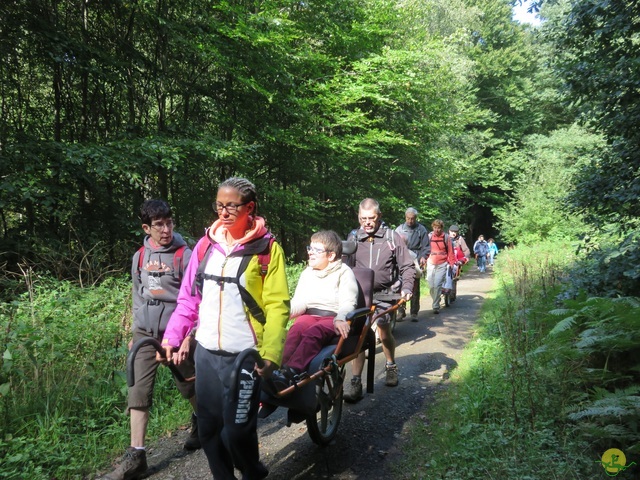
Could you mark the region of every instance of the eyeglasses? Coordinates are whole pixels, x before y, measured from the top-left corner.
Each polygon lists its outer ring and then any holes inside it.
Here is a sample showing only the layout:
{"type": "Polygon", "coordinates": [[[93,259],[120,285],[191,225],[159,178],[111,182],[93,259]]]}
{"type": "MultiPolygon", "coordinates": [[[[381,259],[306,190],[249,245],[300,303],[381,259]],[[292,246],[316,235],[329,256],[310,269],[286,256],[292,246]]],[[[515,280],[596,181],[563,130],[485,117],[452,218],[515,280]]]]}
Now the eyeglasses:
{"type": "Polygon", "coordinates": [[[305,247],[309,255],[310,254],[312,253],[317,254],[326,253],[326,250],[322,250],[311,246],[309,245],[305,247]]]}
{"type": "Polygon", "coordinates": [[[155,223],[156,224],[152,224],[149,226],[157,231],[161,231],[165,229],[165,228],[169,229],[169,230],[173,228],[174,224],[172,220],[168,220],[170,221],[155,223]]]}
{"type": "Polygon", "coordinates": [[[224,210],[225,210],[230,214],[234,214],[236,213],[238,208],[242,206],[246,205],[250,202],[246,202],[238,204],[231,203],[226,205],[216,202],[213,206],[218,213],[220,213],[224,210]]]}

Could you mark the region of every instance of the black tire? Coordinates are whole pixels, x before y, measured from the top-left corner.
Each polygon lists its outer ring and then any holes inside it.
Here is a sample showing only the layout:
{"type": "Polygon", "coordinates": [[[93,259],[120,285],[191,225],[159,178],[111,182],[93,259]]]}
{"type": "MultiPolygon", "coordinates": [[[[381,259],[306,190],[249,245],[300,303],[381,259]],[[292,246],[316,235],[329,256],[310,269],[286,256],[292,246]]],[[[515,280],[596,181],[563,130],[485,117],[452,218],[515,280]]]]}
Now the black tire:
{"type": "Polygon", "coordinates": [[[318,406],[316,414],[307,417],[306,422],[309,435],[313,442],[321,446],[326,446],[334,439],[337,433],[341,418],[343,403],[343,386],[341,381],[339,386],[330,387],[334,382],[329,374],[320,381],[316,387],[318,406]],[[332,398],[331,392],[332,390],[336,393],[335,398],[332,398]],[[338,388],[339,392],[334,391],[338,388]]]}

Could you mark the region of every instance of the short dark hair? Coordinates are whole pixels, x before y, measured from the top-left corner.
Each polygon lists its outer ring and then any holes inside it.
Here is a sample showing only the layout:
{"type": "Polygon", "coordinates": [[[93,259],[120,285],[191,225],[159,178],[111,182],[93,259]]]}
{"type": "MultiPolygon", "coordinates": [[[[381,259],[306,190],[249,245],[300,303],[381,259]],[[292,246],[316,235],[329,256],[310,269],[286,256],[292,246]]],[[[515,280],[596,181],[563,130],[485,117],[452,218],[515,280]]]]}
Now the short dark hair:
{"type": "Polygon", "coordinates": [[[342,241],[339,235],[335,231],[329,230],[325,230],[316,232],[312,235],[310,241],[320,243],[324,246],[327,253],[331,253],[332,252],[336,254],[336,258],[340,259],[342,255],[342,241]]]}
{"type": "Polygon", "coordinates": [[[151,225],[153,220],[172,218],[172,209],[166,201],[159,199],[149,199],[144,201],[140,208],[140,219],[142,224],[151,225]]]}

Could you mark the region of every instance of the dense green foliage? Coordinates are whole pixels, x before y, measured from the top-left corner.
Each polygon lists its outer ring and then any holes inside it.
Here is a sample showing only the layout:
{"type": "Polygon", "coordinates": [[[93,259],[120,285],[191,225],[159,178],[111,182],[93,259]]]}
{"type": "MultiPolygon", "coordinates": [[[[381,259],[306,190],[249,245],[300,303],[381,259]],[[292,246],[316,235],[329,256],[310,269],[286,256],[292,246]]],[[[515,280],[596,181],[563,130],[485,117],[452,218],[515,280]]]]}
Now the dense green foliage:
{"type": "MultiPolygon", "coordinates": [[[[366,195],[379,197],[389,213],[401,212],[410,202],[425,210],[437,192],[456,191],[441,174],[464,159],[465,153],[454,141],[478,114],[473,102],[472,67],[464,55],[462,18],[453,20],[445,36],[436,33],[422,39],[406,38],[403,26],[429,7],[372,0],[352,2],[311,1],[300,4],[271,0],[258,3],[232,2],[192,2],[76,3],[15,0],[0,7],[3,37],[0,79],[3,108],[0,114],[0,209],[3,233],[1,249],[11,261],[36,258],[52,269],[53,251],[76,264],[83,260],[82,252],[101,242],[110,246],[107,264],[125,266],[134,239],[136,207],[148,196],[169,198],[181,228],[195,238],[212,219],[211,204],[217,183],[230,175],[248,176],[260,187],[262,211],[289,254],[296,256],[301,240],[320,227],[332,227],[344,234],[354,225],[357,202],[366,195]],[[423,188],[428,181],[436,190],[423,188]]],[[[76,277],[76,271],[58,268],[61,277],[76,277]]]]}
{"type": "Polygon", "coordinates": [[[579,105],[584,121],[603,133],[610,143],[611,151],[601,157],[600,161],[589,164],[584,171],[580,189],[575,192],[574,201],[579,206],[588,209],[591,214],[610,220],[638,217],[637,199],[640,194],[640,95],[637,61],[640,55],[640,44],[637,39],[640,32],[640,7],[637,2],[629,0],[600,1],[596,0],[561,2],[550,10],[547,34],[555,48],[554,65],[564,81],[570,95],[579,105]]]}
{"type": "Polygon", "coordinates": [[[640,147],[638,133],[640,89],[640,79],[637,67],[640,51],[638,42],[640,11],[638,4],[630,1],[554,0],[542,8],[547,20],[541,31],[542,37],[551,50],[549,61],[557,77],[562,81],[564,95],[570,100],[579,114],[578,121],[602,135],[606,144],[595,143],[588,149],[584,143],[580,149],[568,194],[568,209],[588,222],[589,230],[581,248],[589,254],[580,267],[589,272],[589,276],[581,276],[575,290],[586,288],[591,295],[640,295],[640,244],[637,239],[640,225],[637,205],[640,192],[640,147]]]}
{"type": "MultiPolygon", "coordinates": [[[[6,479],[82,478],[95,472],[122,450],[129,440],[129,418],[125,413],[127,392],[125,365],[131,322],[130,281],[126,278],[107,280],[97,287],[81,288],[71,282],[62,282],[30,273],[22,279],[28,284],[28,291],[10,303],[0,304],[1,357],[0,368],[0,477],[6,479]]],[[[161,367],[154,393],[154,405],[150,412],[149,437],[154,438],[187,423],[190,418],[191,407],[179,394],[167,369],[161,367]]],[[[290,265],[287,271],[290,289],[294,289],[303,265],[290,265]]]]}
{"type": "Polygon", "coordinates": [[[604,473],[598,461],[608,448],[620,448],[627,455],[627,466],[640,457],[640,438],[636,427],[640,418],[638,406],[638,350],[640,343],[640,300],[631,297],[613,298],[582,296],[574,300],[561,301],[558,295],[567,288],[567,275],[575,260],[568,244],[556,240],[539,243],[534,247],[521,247],[501,253],[497,265],[499,285],[492,298],[484,304],[482,319],[474,339],[467,348],[452,376],[450,388],[442,392],[426,423],[415,424],[406,460],[398,468],[400,478],[497,478],[530,479],[563,478],[597,478],[604,473]],[[408,475],[399,472],[416,472],[408,475]]]}
{"type": "MultiPolygon", "coordinates": [[[[2,364],[0,372],[0,395],[2,414],[0,425],[0,475],[4,478],[73,478],[106,452],[127,433],[123,411],[126,404],[126,380],[124,376],[124,360],[127,350],[127,332],[130,325],[130,284],[126,281],[107,280],[99,287],[82,289],[69,282],[63,283],[31,274],[24,277],[28,284],[28,291],[12,302],[3,304],[0,313],[0,325],[2,333],[2,364]]],[[[161,401],[171,403],[169,395],[161,401]]]]}
{"type": "Polygon", "coordinates": [[[519,172],[514,181],[514,192],[510,202],[504,207],[495,211],[499,220],[499,227],[502,239],[508,243],[532,245],[548,239],[576,239],[586,230],[582,216],[566,207],[566,197],[576,190],[575,180],[581,168],[593,161],[599,149],[604,148],[602,139],[575,125],[569,128],[556,130],[550,136],[530,135],[524,140],[522,148],[508,156],[511,162],[519,165],[519,172]]]}
{"type": "MultiPolygon", "coordinates": [[[[414,464],[417,474],[459,478],[485,477],[524,478],[522,472],[539,472],[540,478],[584,478],[594,474],[593,449],[617,444],[633,455],[638,454],[637,299],[640,294],[640,222],[636,203],[640,192],[639,5],[631,0],[537,0],[545,22],[536,28],[513,22],[508,0],[420,0],[226,1],[58,2],[11,0],[0,3],[0,264],[0,325],[2,329],[0,475],[9,478],[77,478],[93,461],[121,447],[127,434],[122,373],[129,316],[129,284],[121,279],[140,240],[136,211],[143,199],[160,196],[171,201],[179,231],[194,241],[214,218],[211,205],[218,182],[231,175],[247,176],[259,186],[260,208],[290,259],[304,259],[304,246],[311,232],[329,227],[344,235],[355,225],[357,202],[368,195],[380,199],[387,222],[397,225],[407,204],[417,207],[425,224],[435,217],[460,224],[470,242],[481,233],[521,248],[503,265],[500,293],[488,308],[480,338],[473,344],[438,417],[437,447],[426,468],[423,460],[414,464]]],[[[157,398],[150,436],[185,421],[185,403],[172,393],[157,398]]],[[[301,266],[289,269],[292,292],[301,266]]]]}

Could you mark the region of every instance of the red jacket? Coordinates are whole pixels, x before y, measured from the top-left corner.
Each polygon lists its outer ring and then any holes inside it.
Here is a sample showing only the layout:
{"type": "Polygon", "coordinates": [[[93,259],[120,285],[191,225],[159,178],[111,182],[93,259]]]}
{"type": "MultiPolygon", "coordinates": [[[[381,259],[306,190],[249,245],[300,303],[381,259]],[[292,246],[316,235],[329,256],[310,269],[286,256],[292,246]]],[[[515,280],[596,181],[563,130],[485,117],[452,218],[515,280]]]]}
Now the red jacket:
{"type": "Polygon", "coordinates": [[[450,265],[454,265],[456,261],[454,254],[454,249],[449,235],[444,233],[437,235],[432,232],[429,234],[430,246],[430,254],[427,263],[434,265],[440,265],[444,263],[449,263],[450,265]]]}

